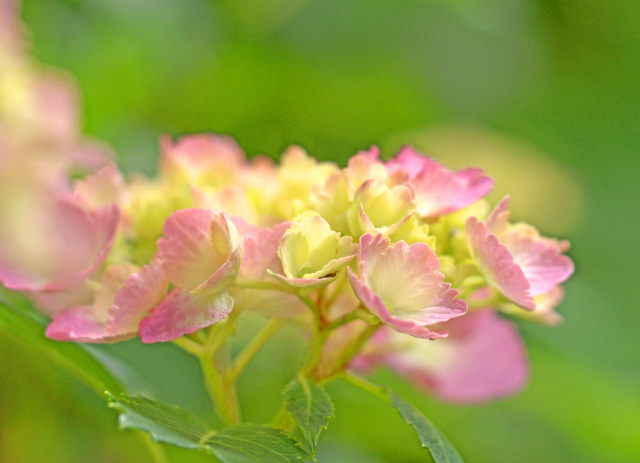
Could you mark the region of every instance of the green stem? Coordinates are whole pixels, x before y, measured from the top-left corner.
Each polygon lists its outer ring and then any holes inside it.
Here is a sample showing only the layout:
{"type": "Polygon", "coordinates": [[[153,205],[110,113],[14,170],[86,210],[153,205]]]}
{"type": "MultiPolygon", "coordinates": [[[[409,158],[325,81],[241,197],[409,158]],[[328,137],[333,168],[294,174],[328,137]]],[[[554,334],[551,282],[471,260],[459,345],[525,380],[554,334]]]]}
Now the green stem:
{"type": "Polygon", "coordinates": [[[350,322],[361,318],[357,311],[352,311],[343,316],[332,321],[327,325],[324,329],[328,331],[332,331],[350,322]]]}
{"type": "Polygon", "coordinates": [[[272,319],[265,325],[236,358],[232,365],[226,378],[229,383],[234,383],[240,374],[257,353],[264,345],[280,328],[285,321],[281,319],[272,319]]]}
{"type": "Polygon", "coordinates": [[[318,321],[319,317],[320,312],[318,307],[315,303],[308,295],[298,294],[299,299],[307,305],[307,306],[313,313],[318,321]]]}
{"type": "Polygon", "coordinates": [[[157,442],[153,441],[150,435],[145,432],[140,431],[139,434],[146,447],[149,452],[151,459],[154,463],[170,463],[170,460],[167,455],[164,448],[157,442]]]}
{"type": "Polygon", "coordinates": [[[221,368],[217,368],[214,357],[223,345],[228,337],[235,329],[235,319],[239,316],[239,312],[234,311],[223,321],[217,323],[210,328],[204,344],[200,344],[192,339],[184,337],[172,341],[187,352],[198,358],[205,381],[205,387],[211,399],[214,408],[226,426],[231,426],[241,422],[241,414],[236,391],[233,382],[229,382],[222,372],[227,370],[227,363],[221,368]]]}
{"type": "Polygon", "coordinates": [[[172,342],[179,347],[189,353],[193,355],[198,356],[203,352],[203,346],[188,338],[183,336],[183,337],[175,339],[172,342]]]}
{"type": "Polygon", "coordinates": [[[359,377],[352,373],[348,371],[339,377],[346,382],[377,397],[387,402],[390,402],[388,391],[364,379],[359,377]]]}
{"type": "Polygon", "coordinates": [[[231,426],[241,422],[240,410],[235,393],[231,388],[229,388],[220,372],[215,367],[212,355],[207,352],[204,352],[198,356],[204,377],[206,388],[212,400],[214,407],[217,409],[221,419],[226,426],[231,426]]]}
{"type": "Polygon", "coordinates": [[[363,345],[367,342],[376,330],[382,326],[381,324],[368,326],[358,338],[350,345],[347,348],[342,354],[338,363],[339,363],[337,367],[341,370],[349,363],[354,356],[358,354],[363,345]]]}

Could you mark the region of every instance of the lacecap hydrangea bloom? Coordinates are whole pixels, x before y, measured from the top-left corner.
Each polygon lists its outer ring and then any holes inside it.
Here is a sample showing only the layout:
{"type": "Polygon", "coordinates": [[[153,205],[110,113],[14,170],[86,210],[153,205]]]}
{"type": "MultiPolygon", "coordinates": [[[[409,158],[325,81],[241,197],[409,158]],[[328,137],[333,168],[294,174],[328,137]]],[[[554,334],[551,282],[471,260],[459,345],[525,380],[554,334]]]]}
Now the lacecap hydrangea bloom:
{"type": "Polygon", "coordinates": [[[300,147],[289,147],[278,164],[263,155],[248,160],[233,138],[213,135],[193,135],[174,141],[163,137],[160,175],[152,181],[135,175],[127,180],[109,163],[93,174],[57,191],[52,223],[38,242],[46,242],[55,265],[34,267],[0,259],[0,280],[9,288],[25,291],[51,319],[46,335],[59,341],[114,342],[138,336],[146,343],[173,341],[250,309],[276,319],[292,319],[310,333],[332,326],[308,371],[319,380],[351,368],[365,373],[383,365],[443,400],[469,402],[482,401],[514,393],[526,383],[528,372],[526,352],[515,325],[502,314],[554,325],[560,320],[554,309],[562,299],[561,284],[573,273],[567,242],[544,237],[531,225],[509,222],[507,197],[492,212],[485,198],[494,182],[477,168],[453,171],[406,146],[389,161],[381,161],[376,147],[355,154],[344,168],[312,158],[300,147]]]}

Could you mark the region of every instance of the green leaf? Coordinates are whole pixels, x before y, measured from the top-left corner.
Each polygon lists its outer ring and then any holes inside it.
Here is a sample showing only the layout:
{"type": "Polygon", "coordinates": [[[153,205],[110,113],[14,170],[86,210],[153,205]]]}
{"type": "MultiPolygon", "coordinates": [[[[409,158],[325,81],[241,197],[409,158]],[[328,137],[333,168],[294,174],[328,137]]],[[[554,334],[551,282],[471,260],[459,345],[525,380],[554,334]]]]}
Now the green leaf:
{"type": "Polygon", "coordinates": [[[296,441],[283,431],[262,425],[242,424],[218,432],[206,441],[206,445],[212,448],[214,455],[224,463],[280,463],[297,462],[306,459],[311,459],[308,454],[301,449],[296,441]]]}
{"type": "Polygon", "coordinates": [[[0,295],[0,332],[12,337],[19,343],[23,344],[25,348],[39,351],[42,355],[44,362],[49,361],[56,363],[71,372],[81,381],[93,388],[101,397],[105,390],[121,392],[121,385],[105,368],[80,346],[74,343],[53,341],[45,337],[44,333],[47,320],[41,315],[34,311],[30,304],[25,299],[9,298],[7,292],[3,290],[0,295]]]}
{"type": "Polygon", "coordinates": [[[309,381],[303,377],[299,377],[290,382],[284,391],[287,404],[287,409],[294,419],[296,423],[300,428],[309,446],[311,453],[315,455],[318,438],[322,430],[327,427],[329,419],[333,416],[334,410],[333,404],[330,398],[324,389],[319,385],[309,381]]]}
{"type": "Polygon", "coordinates": [[[110,400],[109,407],[120,411],[119,422],[121,429],[137,429],[149,433],[155,441],[168,443],[181,447],[193,449],[201,448],[200,439],[209,432],[209,427],[206,422],[186,411],[176,406],[172,406],[139,396],[133,399],[123,395],[118,399],[108,393],[110,400]]]}
{"type": "Polygon", "coordinates": [[[422,446],[428,449],[436,463],[463,463],[462,458],[452,445],[440,431],[419,411],[392,392],[388,391],[390,402],[393,407],[397,409],[407,423],[411,425],[416,431],[419,437],[422,446]]]}
{"type": "Polygon", "coordinates": [[[298,462],[310,458],[293,438],[281,430],[261,425],[243,424],[217,431],[210,428],[206,422],[176,406],[171,406],[143,397],[134,398],[123,396],[120,400],[110,395],[110,406],[120,412],[119,422],[121,429],[138,429],[149,433],[154,440],[190,449],[199,449],[214,454],[222,463],[287,463],[298,462]]]}

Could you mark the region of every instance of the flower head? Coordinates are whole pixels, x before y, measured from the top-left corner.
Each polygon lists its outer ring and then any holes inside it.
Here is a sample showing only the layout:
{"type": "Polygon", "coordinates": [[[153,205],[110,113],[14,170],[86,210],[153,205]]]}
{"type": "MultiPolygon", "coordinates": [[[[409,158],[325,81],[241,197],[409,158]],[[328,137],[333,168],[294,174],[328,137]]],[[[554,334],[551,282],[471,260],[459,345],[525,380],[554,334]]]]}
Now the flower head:
{"type": "Polygon", "coordinates": [[[568,249],[568,243],[541,237],[535,228],[525,224],[509,225],[507,208],[509,200],[508,196],[493,211],[485,223],[479,221],[474,217],[468,218],[466,230],[469,246],[483,274],[489,283],[517,305],[532,311],[535,307],[534,296],[550,292],[558,285],[566,280],[573,272],[573,262],[562,253],[568,249]]]}
{"type": "Polygon", "coordinates": [[[242,261],[244,250],[243,243],[232,221],[223,214],[201,209],[185,209],[172,214],[166,222],[164,228],[164,236],[158,242],[159,256],[162,261],[162,268],[169,281],[177,287],[140,323],[140,334],[143,342],[161,342],[168,341],[210,325],[225,318],[233,307],[233,300],[226,291],[237,276],[242,261]]]}
{"type": "Polygon", "coordinates": [[[308,288],[316,288],[328,285],[338,277],[341,267],[354,258],[357,252],[358,247],[349,236],[341,237],[340,233],[333,231],[325,220],[317,216],[312,216],[291,223],[291,228],[286,231],[282,237],[278,249],[278,254],[282,262],[284,276],[271,272],[275,278],[289,285],[308,288]]]}
{"type": "Polygon", "coordinates": [[[374,238],[370,233],[361,237],[358,258],[358,276],[349,268],[349,279],[356,295],[365,307],[387,324],[399,332],[422,338],[436,338],[446,336],[446,332],[428,327],[464,314],[467,309],[466,301],[456,298],[458,291],[452,289],[450,284],[443,283],[444,275],[439,272],[440,264],[433,250],[423,243],[408,245],[401,240],[393,246],[381,233],[374,238]]]}

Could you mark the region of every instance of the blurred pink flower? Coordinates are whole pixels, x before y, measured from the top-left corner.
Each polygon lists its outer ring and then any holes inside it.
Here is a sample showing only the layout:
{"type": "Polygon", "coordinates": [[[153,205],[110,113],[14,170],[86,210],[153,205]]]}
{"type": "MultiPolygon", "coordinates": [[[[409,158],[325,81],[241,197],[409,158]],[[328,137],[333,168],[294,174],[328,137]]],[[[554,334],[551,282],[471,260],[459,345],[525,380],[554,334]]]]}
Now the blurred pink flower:
{"type": "Polygon", "coordinates": [[[526,385],[529,374],[526,350],[514,323],[502,318],[492,310],[481,310],[443,323],[442,327],[449,330],[449,337],[434,342],[403,336],[387,328],[380,329],[364,348],[361,355],[350,364],[351,368],[361,372],[371,372],[376,366],[383,364],[421,389],[447,401],[463,403],[478,403],[515,394],[526,385]]]}
{"type": "Polygon", "coordinates": [[[574,268],[573,261],[561,253],[568,249],[568,242],[541,237],[535,228],[525,224],[509,225],[508,220],[509,216],[507,210],[509,199],[507,196],[494,210],[484,224],[475,217],[470,217],[467,221],[466,231],[470,248],[482,272],[490,284],[496,288],[512,301],[522,307],[533,310],[536,306],[533,297],[552,291],[556,286],[563,282],[573,273],[574,268]]]}

